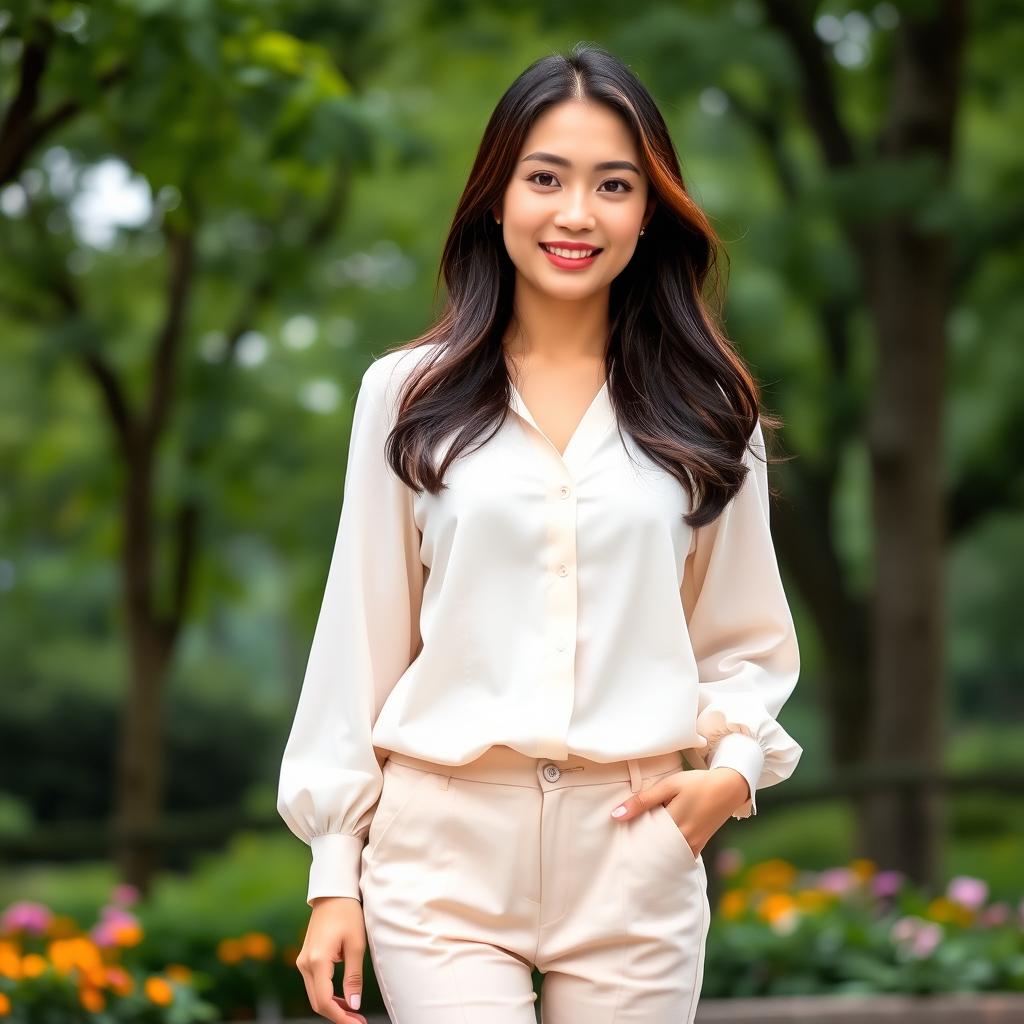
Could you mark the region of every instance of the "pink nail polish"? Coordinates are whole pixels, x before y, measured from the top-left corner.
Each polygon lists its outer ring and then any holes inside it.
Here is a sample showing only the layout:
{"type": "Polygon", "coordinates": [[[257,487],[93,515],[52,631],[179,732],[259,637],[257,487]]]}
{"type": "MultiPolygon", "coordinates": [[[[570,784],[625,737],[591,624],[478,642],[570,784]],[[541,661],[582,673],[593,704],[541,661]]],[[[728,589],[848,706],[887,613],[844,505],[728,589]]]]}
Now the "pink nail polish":
{"type": "Polygon", "coordinates": [[[612,817],[620,817],[626,813],[626,809],[624,806],[620,805],[612,811],[612,817]]]}

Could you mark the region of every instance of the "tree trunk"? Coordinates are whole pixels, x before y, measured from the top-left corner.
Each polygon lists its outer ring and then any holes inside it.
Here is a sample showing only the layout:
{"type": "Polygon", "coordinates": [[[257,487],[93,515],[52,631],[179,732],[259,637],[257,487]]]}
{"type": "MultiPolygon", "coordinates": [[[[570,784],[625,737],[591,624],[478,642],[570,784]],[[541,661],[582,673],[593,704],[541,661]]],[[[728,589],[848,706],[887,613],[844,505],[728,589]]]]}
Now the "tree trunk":
{"type": "MultiPolygon", "coordinates": [[[[889,119],[881,141],[882,156],[905,160],[933,156],[936,169],[930,194],[909,213],[892,217],[875,230],[866,278],[877,338],[877,365],[869,419],[875,588],[872,609],[872,756],[875,761],[921,766],[940,774],[944,747],[946,705],[944,623],[945,500],[943,427],[946,383],[946,328],[951,290],[950,238],[944,230],[929,231],[920,224],[930,198],[939,199],[947,184],[959,83],[959,63],[964,37],[963,2],[945,0],[925,20],[904,22],[896,52],[889,119]]],[[[883,867],[903,870],[915,881],[934,890],[940,881],[944,804],[940,794],[917,786],[873,793],[861,803],[860,822],[863,852],[883,867]]]]}

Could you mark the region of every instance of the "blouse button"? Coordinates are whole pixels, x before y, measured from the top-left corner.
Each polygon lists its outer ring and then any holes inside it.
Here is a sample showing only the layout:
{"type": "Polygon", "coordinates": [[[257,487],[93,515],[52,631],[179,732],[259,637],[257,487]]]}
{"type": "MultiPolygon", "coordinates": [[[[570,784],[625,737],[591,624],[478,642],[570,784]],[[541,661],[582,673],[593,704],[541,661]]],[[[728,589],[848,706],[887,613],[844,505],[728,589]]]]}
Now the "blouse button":
{"type": "Polygon", "coordinates": [[[560,577],[564,577],[568,575],[568,569],[565,564],[561,564],[558,568],[558,574],[560,577]]]}
{"type": "Polygon", "coordinates": [[[569,496],[570,492],[570,488],[566,485],[562,485],[559,490],[559,494],[561,498],[565,498],[569,496]]]}

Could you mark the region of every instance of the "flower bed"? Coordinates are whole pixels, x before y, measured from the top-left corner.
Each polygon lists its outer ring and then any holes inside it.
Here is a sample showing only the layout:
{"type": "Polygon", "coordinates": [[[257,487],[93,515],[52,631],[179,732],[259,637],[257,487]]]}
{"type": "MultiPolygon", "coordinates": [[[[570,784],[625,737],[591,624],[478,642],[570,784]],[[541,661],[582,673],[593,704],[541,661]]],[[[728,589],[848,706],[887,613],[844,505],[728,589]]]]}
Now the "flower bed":
{"type": "MultiPolygon", "coordinates": [[[[813,1013],[847,1020],[856,1007],[874,1019],[886,1019],[882,1002],[860,1003],[847,999],[808,1002],[788,996],[1024,992],[1024,905],[991,899],[985,881],[962,876],[953,878],[942,895],[926,896],[894,871],[880,871],[864,859],[816,873],[779,859],[745,865],[735,851],[726,848],[715,859],[714,870],[726,884],[715,908],[709,936],[699,1019],[714,1020],[719,1006],[730,1005],[731,1020],[753,1020],[742,1007],[760,1005],[760,1020],[802,1020],[800,1007],[818,1007],[813,1013]]],[[[177,881],[161,901],[141,908],[132,889],[117,885],[88,930],[39,902],[18,901],[0,915],[0,1019],[4,1024],[115,1023],[183,1024],[204,1021],[311,1019],[304,986],[295,965],[309,911],[287,891],[271,892],[266,862],[251,870],[242,859],[217,862],[214,875],[177,881]],[[259,895],[244,906],[228,885],[259,895]]],[[[369,957],[364,970],[364,1012],[384,1016],[369,957]]],[[[1000,1021],[1020,1020],[1021,1000],[984,1009],[1000,1021]]],[[[947,1003],[912,1003],[937,1016],[947,1003]]]]}

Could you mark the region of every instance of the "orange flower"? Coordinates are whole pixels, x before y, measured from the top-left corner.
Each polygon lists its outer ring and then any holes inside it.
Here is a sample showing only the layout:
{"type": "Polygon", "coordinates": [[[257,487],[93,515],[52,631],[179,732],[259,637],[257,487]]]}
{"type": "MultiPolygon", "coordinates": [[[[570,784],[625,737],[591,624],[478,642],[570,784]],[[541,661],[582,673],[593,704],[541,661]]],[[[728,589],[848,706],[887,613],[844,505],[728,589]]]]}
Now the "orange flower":
{"type": "Polygon", "coordinates": [[[143,935],[141,928],[137,925],[133,923],[121,923],[112,928],[111,933],[117,946],[122,947],[128,947],[137,945],[142,941],[143,935]]]}
{"type": "Polygon", "coordinates": [[[251,932],[243,935],[240,941],[244,953],[251,958],[261,960],[269,960],[273,955],[274,949],[273,940],[267,934],[256,932],[251,932]]]}
{"type": "Polygon", "coordinates": [[[6,976],[15,980],[19,979],[22,975],[22,962],[20,954],[20,948],[15,942],[4,941],[0,943],[0,976],[6,976]]]}
{"type": "Polygon", "coordinates": [[[225,964],[235,964],[241,961],[244,956],[244,951],[240,942],[235,939],[223,939],[218,943],[217,950],[218,959],[225,964]]]}
{"type": "Polygon", "coordinates": [[[107,967],[100,962],[99,964],[91,964],[80,966],[80,974],[85,985],[96,988],[101,988],[105,986],[107,982],[107,967]]]}
{"type": "Polygon", "coordinates": [[[772,923],[794,911],[795,903],[792,897],[785,893],[773,893],[762,899],[757,908],[758,915],[767,922],[772,923]]]}
{"type": "Polygon", "coordinates": [[[114,992],[120,996],[127,996],[134,990],[135,984],[133,979],[129,973],[119,966],[107,966],[107,983],[114,992]]]}
{"type": "Polygon", "coordinates": [[[95,988],[86,986],[79,990],[79,999],[83,1007],[91,1012],[96,1013],[100,1012],[106,1007],[106,1001],[102,992],[95,988]]]}
{"type": "Polygon", "coordinates": [[[6,1016],[10,1014],[12,1007],[11,999],[4,993],[0,992],[0,1016],[6,1016]]]}
{"type": "Polygon", "coordinates": [[[185,965],[179,964],[170,964],[165,967],[164,972],[170,980],[186,983],[191,980],[193,973],[191,969],[185,965]]]}
{"type": "Polygon", "coordinates": [[[747,897],[745,891],[738,889],[733,889],[727,891],[722,897],[719,903],[719,911],[723,917],[730,920],[739,917],[745,910],[747,906],[747,897]]]}
{"type": "Polygon", "coordinates": [[[37,977],[46,972],[48,965],[46,959],[41,955],[34,953],[29,953],[22,959],[21,964],[22,976],[26,978],[37,977]]]}
{"type": "Polygon", "coordinates": [[[154,975],[147,978],[144,984],[144,990],[146,995],[153,1004],[164,1006],[169,1005],[173,999],[173,990],[170,984],[163,978],[154,975]]]}
{"type": "Polygon", "coordinates": [[[101,965],[102,961],[100,950],[91,940],[81,937],[74,938],[53,940],[48,947],[49,956],[56,970],[62,974],[66,974],[75,968],[91,968],[101,965]]]}

